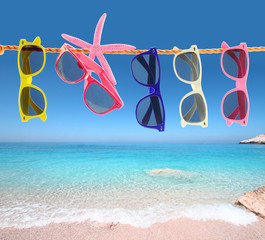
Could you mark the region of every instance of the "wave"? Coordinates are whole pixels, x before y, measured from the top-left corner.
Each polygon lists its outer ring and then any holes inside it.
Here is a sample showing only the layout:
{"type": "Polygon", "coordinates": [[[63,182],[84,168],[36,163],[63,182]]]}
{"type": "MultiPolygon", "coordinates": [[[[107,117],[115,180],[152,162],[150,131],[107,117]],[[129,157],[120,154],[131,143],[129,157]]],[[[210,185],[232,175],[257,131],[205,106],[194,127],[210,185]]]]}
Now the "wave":
{"type": "Polygon", "coordinates": [[[210,220],[221,220],[236,225],[247,225],[257,221],[256,215],[242,208],[225,203],[221,204],[197,204],[189,206],[182,204],[169,204],[161,203],[157,205],[138,210],[133,210],[120,208],[110,209],[92,209],[60,208],[56,208],[49,206],[42,206],[39,204],[30,204],[13,207],[0,207],[0,228],[12,227],[19,228],[27,228],[35,226],[44,226],[53,223],[69,223],[89,221],[94,221],[106,223],[114,222],[115,223],[128,224],[137,227],[145,228],[157,223],[161,223],[177,219],[183,217],[189,218],[195,220],[201,220],[205,221],[210,220]]]}

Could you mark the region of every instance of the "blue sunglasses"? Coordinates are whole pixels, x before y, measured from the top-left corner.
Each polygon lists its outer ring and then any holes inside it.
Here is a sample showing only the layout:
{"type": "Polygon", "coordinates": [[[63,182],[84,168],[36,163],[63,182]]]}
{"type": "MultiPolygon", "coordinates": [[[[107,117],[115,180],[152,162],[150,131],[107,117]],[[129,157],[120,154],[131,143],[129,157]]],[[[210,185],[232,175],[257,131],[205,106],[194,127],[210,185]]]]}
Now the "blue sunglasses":
{"type": "Polygon", "coordinates": [[[144,127],[157,129],[159,131],[164,131],[165,121],[165,114],[164,107],[160,91],[160,65],[158,56],[156,48],[152,48],[148,51],[140,54],[134,57],[131,64],[131,68],[132,74],[135,80],[140,84],[144,86],[148,87],[149,94],[141,99],[138,103],[136,107],[136,117],[139,124],[144,127]]]}

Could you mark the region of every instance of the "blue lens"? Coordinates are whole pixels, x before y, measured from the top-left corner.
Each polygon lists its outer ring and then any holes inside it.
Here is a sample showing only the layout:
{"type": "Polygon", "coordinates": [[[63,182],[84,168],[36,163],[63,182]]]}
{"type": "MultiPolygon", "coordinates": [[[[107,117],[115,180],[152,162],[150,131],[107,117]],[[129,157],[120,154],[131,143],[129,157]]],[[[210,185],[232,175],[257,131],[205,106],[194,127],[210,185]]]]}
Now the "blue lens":
{"type": "Polygon", "coordinates": [[[229,75],[232,77],[239,78],[241,78],[245,76],[247,68],[247,58],[246,54],[243,50],[239,49],[235,49],[233,50],[229,50],[224,53],[223,58],[223,63],[224,71],[229,75]]]}
{"type": "Polygon", "coordinates": [[[26,45],[28,46],[23,46],[20,53],[20,62],[21,66],[20,66],[23,73],[29,75],[29,74],[33,74],[37,72],[42,68],[44,60],[44,54],[42,48],[32,45],[26,45]]]}
{"type": "Polygon", "coordinates": [[[103,113],[107,111],[113,106],[115,102],[114,100],[106,90],[99,85],[95,83],[92,83],[87,89],[86,93],[85,94],[85,98],[86,102],[91,109],[97,113],[103,113]]]}
{"type": "Polygon", "coordinates": [[[179,77],[187,81],[195,81],[199,79],[200,73],[200,69],[198,57],[196,53],[192,52],[188,53],[184,53],[179,55],[175,58],[175,63],[174,61],[176,72],[178,73],[179,77]]]}
{"type": "Polygon", "coordinates": [[[138,122],[145,126],[158,126],[162,124],[163,120],[163,110],[161,101],[159,97],[157,96],[153,96],[145,98],[139,102],[136,112],[138,122]]]}
{"type": "Polygon", "coordinates": [[[62,78],[63,79],[69,82],[74,82],[81,79],[83,76],[84,78],[84,71],[80,65],[79,64],[76,58],[69,52],[64,52],[59,59],[57,63],[57,70],[59,74],[62,78]]]}
{"type": "Polygon", "coordinates": [[[232,93],[228,94],[224,100],[223,107],[223,112],[226,118],[228,118],[234,120],[240,120],[244,119],[247,113],[248,108],[246,95],[243,91],[239,90],[238,91],[230,92],[232,93]]]}
{"type": "Polygon", "coordinates": [[[181,108],[181,112],[182,116],[186,122],[191,123],[199,123],[204,121],[205,119],[206,113],[206,109],[204,101],[201,95],[197,93],[195,93],[185,98],[182,103],[181,108]]]}
{"type": "Polygon", "coordinates": [[[146,55],[141,55],[135,58],[132,63],[132,71],[135,78],[138,82],[147,85],[153,85],[157,84],[159,77],[159,68],[158,61],[156,55],[150,54],[144,54],[146,55]]]}
{"type": "Polygon", "coordinates": [[[27,116],[34,116],[39,115],[42,113],[43,113],[45,106],[45,102],[43,94],[38,89],[31,87],[24,87],[22,90],[21,95],[20,102],[23,114],[27,116]]]}

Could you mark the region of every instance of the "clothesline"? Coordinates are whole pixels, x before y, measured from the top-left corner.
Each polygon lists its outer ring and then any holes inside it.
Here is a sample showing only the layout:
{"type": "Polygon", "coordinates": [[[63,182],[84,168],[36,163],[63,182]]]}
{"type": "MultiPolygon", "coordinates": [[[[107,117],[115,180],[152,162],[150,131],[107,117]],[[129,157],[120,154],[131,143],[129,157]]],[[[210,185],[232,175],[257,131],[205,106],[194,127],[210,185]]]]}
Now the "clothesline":
{"type": "MultiPolygon", "coordinates": [[[[147,51],[149,50],[125,50],[121,51],[109,51],[103,52],[106,54],[119,54],[136,55],[147,51]]],[[[213,54],[213,53],[217,54],[222,52],[224,50],[221,48],[214,48],[212,49],[198,49],[200,54],[213,54]]],[[[5,50],[13,50],[18,51],[18,46],[2,45],[0,45],[0,55],[3,55],[5,50]]],[[[176,50],[170,49],[172,50],[157,50],[158,55],[159,54],[166,55],[176,54],[182,51],[181,49],[176,50]]],[[[248,52],[256,52],[265,51],[265,47],[248,47],[248,52]]],[[[45,52],[48,53],[58,53],[60,52],[60,48],[45,48],[45,52]]],[[[84,49],[79,49],[77,48],[73,50],[75,52],[88,53],[91,51],[84,49]]]]}

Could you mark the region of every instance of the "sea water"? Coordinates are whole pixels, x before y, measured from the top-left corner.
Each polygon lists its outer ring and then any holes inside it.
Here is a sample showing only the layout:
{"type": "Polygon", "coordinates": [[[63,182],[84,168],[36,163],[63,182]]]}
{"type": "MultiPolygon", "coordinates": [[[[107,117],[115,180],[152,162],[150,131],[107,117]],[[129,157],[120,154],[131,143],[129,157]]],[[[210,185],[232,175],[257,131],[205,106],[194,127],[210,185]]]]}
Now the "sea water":
{"type": "Polygon", "coordinates": [[[50,223],[91,221],[108,222],[118,222],[140,227],[147,227],[158,222],[164,222],[182,217],[201,220],[222,220],[239,225],[249,224],[257,220],[255,215],[240,207],[233,205],[236,199],[244,193],[257,188],[265,184],[265,145],[213,144],[137,143],[0,143],[0,228],[13,227],[24,228],[34,226],[42,226],[50,223]],[[150,170],[165,168],[182,171],[177,174],[151,174],[150,170]]]}

